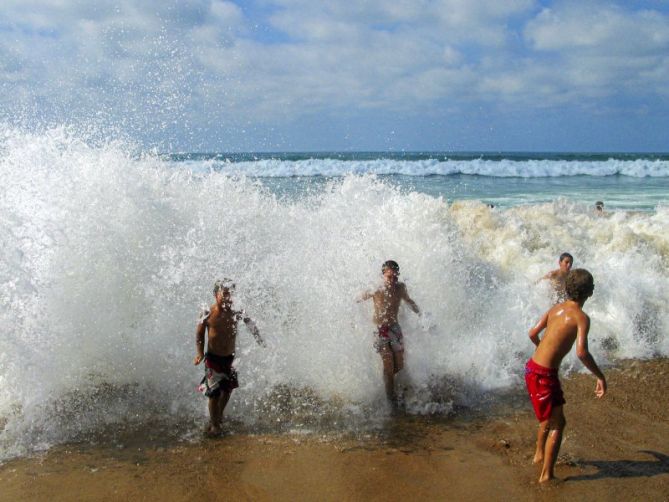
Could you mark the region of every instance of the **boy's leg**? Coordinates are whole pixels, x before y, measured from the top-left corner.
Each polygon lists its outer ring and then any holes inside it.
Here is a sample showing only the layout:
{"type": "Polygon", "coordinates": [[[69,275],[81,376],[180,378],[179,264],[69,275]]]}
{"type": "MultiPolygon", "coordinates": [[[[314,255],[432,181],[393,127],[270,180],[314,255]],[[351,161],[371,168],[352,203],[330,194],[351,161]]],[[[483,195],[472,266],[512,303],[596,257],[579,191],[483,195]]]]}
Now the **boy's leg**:
{"type": "Polygon", "coordinates": [[[399,350],[401,351],[393,352],[394,361],[393,359],[394,365],[393,372],[396,373],[403,369],[404,365],[404,350],[399,350]]]}
{"type": "Polygon", "coordinates": [[[548,422],[549,428],[545,445],[543,464],[539,482],[543,482],[548,481],[554,478],[554,469],[561,444],[563,432],[566,424],[566,420],[563,411],[563,405],[554,407],[548,422]]]}
{"type": "Polygon", "coordinates": [[[533,464],[543,464],[546,441],[548,436],[549,428],[549,420],[544,420],[546,421],[540,422],[537,434],[537,437],[535,453],[533,460],[533,464]]]}
{"type": "Polygon", "coordinates": [[[219,400],[219,425],[221,421],[222,422],[224,410],[229,400],[231,395],[231,391],[222,391],[219,400]]]}
{"type": "Polygon", "coordinates": [[[394,401],[395,394],[394,391],[394,366],[395,368],[394,359],[394,355],[388,344],[380,350],[380,353],[383,364],[383,377],[386,395],[389,401],[394,401]]]}
{"type": "Polygon", "coordinates": [[[216,434],[220,433],[221,411],[220,404],[221,398],[220,394],[215,397],[209,397],[208,402],[208,406],[210,418],[210,422],[209,427],[207,432],[211,434],[216,434]]]}

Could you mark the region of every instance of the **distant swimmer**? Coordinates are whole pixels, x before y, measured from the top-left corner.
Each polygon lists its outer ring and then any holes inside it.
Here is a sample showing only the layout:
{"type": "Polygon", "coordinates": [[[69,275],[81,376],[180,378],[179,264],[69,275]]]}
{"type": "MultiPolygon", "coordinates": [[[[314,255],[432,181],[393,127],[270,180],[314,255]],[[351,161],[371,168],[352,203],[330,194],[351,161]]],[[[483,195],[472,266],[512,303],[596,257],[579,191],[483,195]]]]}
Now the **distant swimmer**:
{"type": "Polygon", "coordinates": [[[221,434],[221,424],[224,410],[229,400],[232,390],[238,387],[237,373],[232,365],[234,359],[238,326],[238,322],[242,320],[250,331],[258,344],[264,347],[265,345],[255,324],[243,311],[234,310],[232,303],[232,292],[235,288],[235,284],[228,278],[215,283],[213,291],[215,302],[209,309],[205,311],[197,325],[196,334],[196,355],[193,363],[198,366],[203,359],[205,363],[205,375],[199,388],[208,399],[208,407],[210,420],[205,430],[207,434],[214,436],[221,434]],[[207,353],[204,352],[205,333],[207,333],[207,353]]]}
{"type": "Polygon", "coordinates": [[[529,330],[529,337],[537,348],[525,367],[525,377],[528,393],[537,418],[540,423],[537,435],[536,448],[533,463],[542,465],[539,483],[554,479],[554,469],[561,443],[566,422],[563,411],[565,401],[558,377],[558,371],[561,363],[576,341],[576,354],[581,361],[597,378],[595,393],[597,398],[603,397],[608,389],[605,378],[588,349],[588,334],[591,321],[582,308],[587,299],[594,293],[594,283],[592,275],[586,269],[575,269],[567,275],[566,284],[567,300],[554,306],[544,314],[535,326],[529,330]],[[545,334],[540,340],[539,335],[545,328],[545,334]]]}
{"type": "Polygon", "coordinates": [[[406,285],[398,280],[400,268],[396,261],[388,260],[382,266],[383,284],[379,289],[362,294],[359,301],[373,299],[374,311],[373,320],[377,327],[376,332],[375,349],[380,354],[383,364],[383,377],[387,399],[394,405],[397,405],[394,387],[394,375],[404,368],[404,356],[403,333],[398,321],[399,308],[402,301],[406,302],[415,313],[420,314],[418,306],[409,296],[406,285]]]}
{"type": "Polygon", "coordinates": [[[569,253],[565,252],[560,255],[559,260],[559,268],[551,271],[538,280],[544,280],[546,279],[550,281],[555,291],[557,301],[563,301],[565,298],[565,280],[570,271],[573,264],[573,256],[569,253]]]}
{"type": "Polygon", "coordinates": [[[597,201],[595,204],[595,213],[598,215],[603,215],[604,213],[604,205],[603,201],[597,201]]]}

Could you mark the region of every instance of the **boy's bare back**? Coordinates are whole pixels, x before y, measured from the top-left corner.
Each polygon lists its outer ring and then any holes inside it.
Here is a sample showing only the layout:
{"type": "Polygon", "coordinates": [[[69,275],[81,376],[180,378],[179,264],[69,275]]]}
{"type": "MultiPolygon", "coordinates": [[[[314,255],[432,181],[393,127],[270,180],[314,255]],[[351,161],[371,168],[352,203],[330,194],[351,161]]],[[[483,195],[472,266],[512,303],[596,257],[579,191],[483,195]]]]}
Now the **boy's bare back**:
{"type": "Polygon", "coordinates": [[[595,392],[598,397],[602,397],[606,391],[606,383],[605,378],[588,349],[588,335],[590,327],[590,319],[582,309],[584,303],[592,294],[594,290],[594,282],[590,273],[583,269],[576,269],[567,276],[566,292],[570,299],[554,306],[544,314],[537,324],[529,331],[528,335],[537,348],[531,359],[537,364],[546,368],[558,369],[562,360],[568,353],[576,341],[576,355],[581,361],[598,379],[595,392]],[[540,340],[539,335],[545,329],[545,335],[540,340]]]}
{"type": "Polygon", "coordinates": [[[571,299],[553,306],[532,330],[537,330],[537,341],[539,332],[545,328],[546,332],[532,357],[536,363],[549,368],[558,368],[562,360],[569,352],[578,338],[585,341],[590,325],[590,320],[578,303],[571,299]]]}
{"type": "Polygon", "coordinates": [[[547,482],[554,478],[554,471],[566,422],[563,410],[565,401],[558,376],[559,366],[576,341],[578,359],[597,377],[595,395],[599,398],[603,397],[607,390],[606,379],[589,352],[587,339],[590,326],[590,319],[582,310],[583,305],[594,292],[594,279],[586,269],[576,269],[566,274],[565,291],[568,299],[554,306],[544,314],[536,325],[530,329],[528,335],[537,348],[525,367],[525,380],[529,396],[537,418],[540,423],[537,433],[537,441],[533,463],[543,465],[538,482],[547,482]],[[540,339],[539,334],[545,330],[544,336],[540,339]]]}

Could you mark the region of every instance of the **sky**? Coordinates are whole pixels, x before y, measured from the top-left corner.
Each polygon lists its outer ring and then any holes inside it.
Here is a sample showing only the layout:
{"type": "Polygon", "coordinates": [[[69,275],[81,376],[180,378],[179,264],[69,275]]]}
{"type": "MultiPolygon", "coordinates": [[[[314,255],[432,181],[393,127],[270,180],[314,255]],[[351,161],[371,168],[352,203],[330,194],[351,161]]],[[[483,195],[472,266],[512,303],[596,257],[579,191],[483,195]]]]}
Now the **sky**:
{"type": "Polygon", "coordinates": [[[240,1],[218,0],[3,0],[0,9],[0,124],[36,130],[62,125],[132,139],[143,146],[169,152],[302,151],[516,151],[669,152],[669,0],[626,1],[448,0],[256,0],[240,1]]]}

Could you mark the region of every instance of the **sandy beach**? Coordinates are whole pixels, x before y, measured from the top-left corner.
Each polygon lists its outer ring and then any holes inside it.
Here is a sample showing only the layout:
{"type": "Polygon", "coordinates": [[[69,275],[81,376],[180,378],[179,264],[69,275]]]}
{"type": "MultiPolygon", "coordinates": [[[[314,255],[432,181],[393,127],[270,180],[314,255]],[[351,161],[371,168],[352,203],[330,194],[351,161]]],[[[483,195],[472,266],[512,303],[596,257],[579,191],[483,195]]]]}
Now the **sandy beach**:
{"type": "Polygon", "coordinates": [[[190,443],[170,442],[158,445],[137,439],[126,442],[123,448],[85,445],[63,445],[37,457],[11,460],[0,466],[0,500],[112,500],[405,500],[409,498],[428,500],[626,500],[669,501],[669,426],[666,391],[669,380],[669,359],[646,361],[625,361],[607,372],[610,393],[601,401],[593,397],[595,380],[588,374],[576,374],[565,380],[567,428],[557,467],[558,482],[545,486],[537,484],[538,469],[531,464],[537,423],[528,404],[522,405],[520,392],[512,398],[520,404],[502,410],[458,418],[400,416],[391,419],[383,430],[361,437],[344,437],[332,434],[296,435],[232,435],[190,443]]]}

